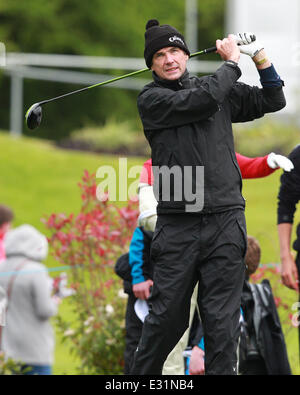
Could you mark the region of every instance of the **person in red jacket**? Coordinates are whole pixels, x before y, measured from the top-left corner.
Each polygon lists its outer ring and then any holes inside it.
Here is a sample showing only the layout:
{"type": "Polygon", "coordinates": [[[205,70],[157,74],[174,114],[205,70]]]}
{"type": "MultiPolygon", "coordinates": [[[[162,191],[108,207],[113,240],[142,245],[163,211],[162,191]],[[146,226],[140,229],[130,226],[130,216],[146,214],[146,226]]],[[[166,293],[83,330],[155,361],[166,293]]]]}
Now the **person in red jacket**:
{"type": "MultiPolygon", "coordinates": [[[[272,153],[265,156],[252,158],[236,153],[237,160],[241,173],[243,179],[260,178],[268,176],[280,168],[289,173],[294,167],[292,162],[284,156],[272,153]]],[[[152,168],[152,160],[148,159],[143,166],[139,182],[139,209],[140,213],[139,220],[139,225],[144,227],[148,231],[154,231],[157,217],[156,210],[157,202],[154,196],[153,189],[154,178],[152,168]]],[[[188,340],[189,329],[188,329],[177,345],[169,355],[164,365],[163,374],[169,375],[172,374],[184,374],[184,365],[182,355],[188,340]]],[[[190,317],[192,320],[196,303],[197,288],[195,289],[191,303],[191,312],[190,317]]],[[[146,282],[143,286],[147,287],[146,282]]]]}
{"type": "MultiPolygon", "coordinates": [[[[293,168],[293,164],[289,159],[284,156],[273,153],[271,153],[265,156],[252,158],[244,156],[236,152],[236,157],[242,174],[242,178],[246,179],[251,178],[259,178],[267,176],[273,173],[277,169],[281,168],[285,171],[289,171],[293,168]]],[[[148,159],[143,165],[143,167],[140,178],[140,183],[145,183],[149,185],[153,185],[152,159],[148,159]]]]}

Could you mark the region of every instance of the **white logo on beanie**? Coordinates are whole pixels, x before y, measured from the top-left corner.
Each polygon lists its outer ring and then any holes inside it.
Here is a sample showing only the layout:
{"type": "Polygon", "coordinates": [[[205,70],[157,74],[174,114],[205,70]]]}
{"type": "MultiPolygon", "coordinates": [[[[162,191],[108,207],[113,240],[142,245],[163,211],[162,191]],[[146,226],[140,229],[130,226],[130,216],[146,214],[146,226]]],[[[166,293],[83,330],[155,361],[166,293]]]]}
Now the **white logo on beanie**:
{"type": "Polygon", "coordinates": [[[170,37],[169,40],[170,42],[179,41],[181,43],[183,44],[181,45],[185,45],[184,41],[179,37],[177,36],[172,36],[174,37],[170,37]]]}

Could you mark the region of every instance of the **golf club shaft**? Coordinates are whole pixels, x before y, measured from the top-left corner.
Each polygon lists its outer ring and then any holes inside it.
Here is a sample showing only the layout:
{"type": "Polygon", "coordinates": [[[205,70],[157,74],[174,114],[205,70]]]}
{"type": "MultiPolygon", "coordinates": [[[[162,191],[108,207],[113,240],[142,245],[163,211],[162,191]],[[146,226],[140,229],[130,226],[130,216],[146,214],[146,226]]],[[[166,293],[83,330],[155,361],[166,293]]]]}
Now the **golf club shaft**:
{"type": "MultiPolygon", "coordinates": [[[[72,95],[78,93],[97,87],[99,87],[116,81],[129,77],[135,76],[150,70],[149,68],[145,68],[111,79],[86,87],[58,96],[57,97],[45,100],[39,103],[40,105],[53,101],[72,95]]],[[[215,47],[211,47],[194,53],[190,55],[190,58],[203,54],[212,53],[210,52],[215,52],[217,48],[215,47]]]]}
{"type": "Polygon", "coordinates": [[[203,54],[206,54],[214,52],[217,50],[216,46],[212,47],[202,50],[198,52],[196,52],[190,55],[190,58],[203,54]]]}

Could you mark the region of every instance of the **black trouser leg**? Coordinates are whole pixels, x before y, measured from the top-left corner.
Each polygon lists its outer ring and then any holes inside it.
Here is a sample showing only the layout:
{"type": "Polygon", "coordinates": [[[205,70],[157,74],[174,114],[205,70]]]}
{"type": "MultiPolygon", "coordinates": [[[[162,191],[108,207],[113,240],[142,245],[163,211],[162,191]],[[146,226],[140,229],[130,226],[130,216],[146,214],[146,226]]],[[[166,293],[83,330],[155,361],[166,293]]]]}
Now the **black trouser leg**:
{"type": "Polygon", "coordinates": [[[134,366],[131,373],[139,375],[150,374],[158,375],[162,374],[163,365],[168,355],[177,343],[188,326],[191,296],[197,280],[195,269],[195,263],[197,254],[196,247],[196,241],[190,232],[190,218],[181,217],[179,224],[178,216],[168,216],[159,217],[151,248],[151,257],[154,261],[155,266],[153,279],[154,283],[151,297],[148,301],[150,306],[150,311],[144,322],[142,337],[135,356],[134,366]]]}
{"type": "Polygon", "coordinates": [[[134,305],[137,299],[132,293],[128,297],[126,313],[126,332],[125,343],[124,362],[125,360],[124,373],[126,374],[130,374],[131,367],[133,362],[133,357],[140,339],[142,332],[143,323],[137,316],[134,309],[134,305]]]}
{"type": "Polygon", "coordinates": [[[203,260],[199,267],[199,297],[198,301],[204,332],[205,354],[205,374],[224,375],[237,374],[237,349],[239,334],[239,327],[241,296],[245,273],[244,255],[246,251],[246,225],[243,211],[235,210],[236,211],[222,213],[215,215],[216,226],[212,226],[214,217],[209,217],[208,229],[202,239],[202,252],[203,260]]]}
{"type": "Polygon", "coordinates": [[[246,249],[246,235],[244,214],[241,209],[224,213],[199,216],[163,216],[159,218],[152,243],[152,256],[155,260],[153,295],[149,301],[151,308],[143,328],[142,337],[135,356],[132,374],[161,374],[163,364],[167,356],[182,335],[188,324],[190,304],[190,299],[195,285],[198,280],[201,294],[200,309],[206,335],[205,339],[206,355],[206,370],[208,374],[234,374],[238,333],[242,285],[244,280],[244,264],[243,260],[246,249]]]}
{"type": "Polygon", "coordinates": [[[199,307],[204,329],[205,359],[205,374],[221,374],[225,375],[236,374],[237,357],[236,352],[239,334],[239,326],[242,284],[244,277],[244,268],[240,257],[230,259],[225,256],[227,250],[228,256],[233,256],[233,251],[231,246],[222,247],[222,255],[216,257],[201,267],[201,279],[199,282],[199,288],[200,296],[199,307]],[[214,266],[214,271],[207,266],[214,266]]]}

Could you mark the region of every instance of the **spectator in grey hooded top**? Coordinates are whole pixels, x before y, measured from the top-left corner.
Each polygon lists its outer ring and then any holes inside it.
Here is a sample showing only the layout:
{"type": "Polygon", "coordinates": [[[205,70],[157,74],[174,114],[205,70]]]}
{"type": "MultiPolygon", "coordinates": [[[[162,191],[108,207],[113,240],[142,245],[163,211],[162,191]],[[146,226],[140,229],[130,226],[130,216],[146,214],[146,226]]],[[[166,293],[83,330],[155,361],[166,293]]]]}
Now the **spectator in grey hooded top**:
{"type": "MultiPolygon", "coordinates": [[[[1,286],[0,288],[0,327],[5,325],[5,315],[6,311],[7,297],[6,292],[1,286]]],[[[1,327],[0,329],[1,331],[1,327]]]]}
{"type": "Polygon", "coordinates": [[[23,225],[8,232],[5,239],[6,260],[0,266],[0,285],[9,293],[12,276],[15,276],[8,300],[8,307],[6,317],[6,324],[2,332],[2,349],[6,356],[23,363],[25,367],[30,367],[28,374],[51,374],[55,342],[53,330],[49,319],[57,313],[57,304],[51,295],[51,279],[47,273],[46,267],[39,262],[45,259],[48,253],[48,243],[46,237],[30,225],[23,225]]]}

